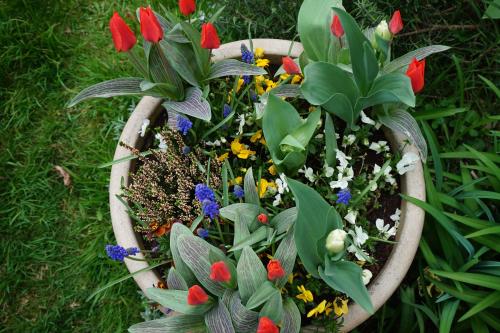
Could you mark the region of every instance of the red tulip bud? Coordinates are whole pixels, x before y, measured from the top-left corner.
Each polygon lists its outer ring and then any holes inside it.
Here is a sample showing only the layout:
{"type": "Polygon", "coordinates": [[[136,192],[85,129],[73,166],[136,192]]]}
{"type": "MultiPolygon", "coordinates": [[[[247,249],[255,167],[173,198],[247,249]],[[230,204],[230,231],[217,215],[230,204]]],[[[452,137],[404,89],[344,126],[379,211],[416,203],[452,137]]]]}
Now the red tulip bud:
{"type": "Polygon", "coordinates": [[[210,279],[217,282],[227,282],[231,280],[231,274],[225,262],[221,261],[217,262],[215,262],[211,267],[210,279]]]}
{"type": "Polygon", "coordinates": [[[299,67],[291,57],[287,56],[282,58],[283,68],[285,71],[287,73],[292,75],[293,74],[299,74],[301,73],[299,67]]]}
{"type": "Polygon", "coordinates": [[[216,28],[210,23],[206,23],[202,25],[201,40],[201,44],[202,48],[209,49],[216,49],[220,47],[220,42],[219,37],[218,37],[216,28]]]}
{"type": "Polygon", "coordinates": [[[336,14],[333,18],[331,26],[331,30],[332,34],[336,36],[338,38],[342,37],[344,34],[344,30],[340,21],[339,17],[336,14]]]}
{"type": "Polygon", "coordinates": [[[263,224],[267,224],[268,222],[268,216],[266,214],[262,213],[257,216],[258,221],[263,224]]]}
{"type": "Polygon", "coordinates": [[[413,88],[414,93],[418,93],[419,92],[423,89],[424,85],[425,62],[425,59],[418,61],[415,57],[408,67],[406,74],[411,80],[412,90],[413,88]]]}
{"type": "Polygon", "coordinates": [[[187,16],[193,13],[196,9],[196,5],[195,0],[179,0],[179,8],[181,13],[185,16],[187,16]]]}
{"type": "Polygon", "coordinates": [[[134,46],[136,42],[136,38],[134,34],[130,28],[120,16],[116,11],[115,11],[109,23],[110,30],[112,34],[112,38],[116,49],[119,52],[126,52],[130,50],[134,46]]]}
{"type": "Polygon", "coordinates": [[[393,15],[389,23],[389,29],[393,35],[395,35],[400,32],[403,28],[403,23],[400,12],[399,10],[396,10],[393,15]]]}
{"type": "Polygon", "coordinates": [[[261,317],[259,320],[258,328],[257,329],[257,333],[279,333],[279,328],[275,325],[273,321],[267,317],[261,317]]]}
{"type": "Polygon", "coordinates": [[[270,260],[267,266],[268,275],[268,279],[272,281],[283,277],[286,273],[282,267],[280,261],[276,259],[272,259],[274,260],[270,260]]]}
{"type": "Polygon", "coordinates": [[[159,42],[163,37],[163,31],[154,13],[149,6],[146,8],[142,7],[140,9],[140,20],[141,32],[145,40],[150,42],[155,43],[159,42]]]}
{"type": "Polygon", "coordinates": [[[208,300],[208,296],[204,290],[198,285],[194,285],[188,290],[187,303],[190,305],[198,305],[206,303],[208,300]]]}

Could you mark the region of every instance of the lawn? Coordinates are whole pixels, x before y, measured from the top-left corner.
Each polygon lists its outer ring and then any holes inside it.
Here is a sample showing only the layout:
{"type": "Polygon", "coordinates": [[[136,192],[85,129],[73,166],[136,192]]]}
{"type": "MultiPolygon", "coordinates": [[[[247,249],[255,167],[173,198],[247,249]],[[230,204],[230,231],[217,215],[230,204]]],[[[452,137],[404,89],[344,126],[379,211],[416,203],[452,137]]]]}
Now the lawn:
{"type": "MultiPolygon", "coordinates": [[[[90,301],[85,301],[94,290],[112,280],[127,274],[125,267],[106,259],[103,246],[114,241],[110,220],[107,187],[110,169],[97,166],[111,160],[121,130],[137,99],[125,98],[87,102],[69,110],[64,104],[85,86],[111,78],[133,74],[125,58],[114,51],[107,23],[114,10],[131,17],[142,1],[38,0],[0,1],[0,171],[0,218],[3,234],[1,238],[0,301],[3,314],[0,327],[1,332],[123,332],[132,323],[141,321],[142,301],[134,282],[130,280],[106,290],[90,301]],[[53,166],[62,166],[71,176],[71,185],[65,185],[53,166]]],[[[460,248],[461,237],[453,238],[447,232],[451,225],[459,235],[466,235],[478,229],[471,228],[471,219],[494,224],[499,221],[498,200],[499,185],[498,174],[498,122],[499,44],[499,26],[497,21],[482,18],[487,6],[485,1],[380,1],[356,0],[346,5],[348,11],[367,25],[374,24],[398,8],[402,11],[405,29],[398,39],[396,54],[427,44],[445,44],[453,47],[452,51],[430,58],[427,63],[426,88],[419,96],[416,111],[423,113],[421,124],[427,137],[431,153],[427,171],[428,201],[438,211],[428,217],[421,250],[401,289],[391,300],[365,327],[365,331],[411,331],[420,321],[427,321],[427,331],[448,330],[444,323],[456,320],[494,288],[442,274],[440,279],[477,298],[457,302],[453,299],[436,304],[432,294],[419,293],[428,284],[428,266],[437,271],[465,271],[471,267],[491,281],[498,276],[499,248],[498,231],[470,238],[476,252],[470,256],[460,248]],[[468,225],[441,214],[445,210],[450,214],[468,216],[468,225]],[[452,114],[446,118],[435,118],[434,114],[452,114]]],[[[228,3],[218,23],[223,42],[253,37],[294,38],[296,34],[294,23],[301,1],[283,0],[235,0],[228,3]]],[[[487,308],[465,324],[457,324],[456,329],[484,331],[486,327],[500,332],[497,307],[487,308]]],[[[215,10],[213,5],[227,1],[202,1],[198,5],[209,13],[215,10]]],[[[177,1],[149,1],[153,5],[174,8],[177,1]]],[[[492,299],[500,302],[498,291],[492,299]]]]}

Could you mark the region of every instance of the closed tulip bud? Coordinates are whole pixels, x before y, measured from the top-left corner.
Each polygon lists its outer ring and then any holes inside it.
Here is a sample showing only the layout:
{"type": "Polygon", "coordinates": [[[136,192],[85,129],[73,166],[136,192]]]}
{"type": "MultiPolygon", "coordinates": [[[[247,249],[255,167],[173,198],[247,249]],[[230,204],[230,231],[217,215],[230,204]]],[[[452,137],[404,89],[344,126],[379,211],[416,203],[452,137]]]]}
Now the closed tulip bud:
{"type": "Polygon", "coordinates": [[[217,32],[216,28],[210,23],[206,23],[202,25],[201,40],[201,44],[202,48],[209,49],[216,49],[220,47],[220,41],[217,32]]]}
{"type": "Polygon", "coordinates": [[[181,13],[185,16],[187,16],[193,13],[196,9],[196,5],[195,0],[179,0],[179,9],[181,13]]]}
{"type": "Polygon", "coordinates": [[[279,333],[279,329],[272,320],[267,317],[263,316],[259,320],[257,331],[257,333],[279,333]]]}
{"type": "Polygon", "coordinates": [[[287,274],[286,273],[282,267],[280,261],[276,259],[272,259],[274,260],[270,260],[267,266],[268,275],[268,279],[272,281],[283,277],[287,274]]]}
{"type": "Polygon", "coordinates": [[[393,15],[389,23],[389,27],[390,31],[393,35],[395,35],[400,32],[403,28],[403,23],[400,12],[399,10],[396,10],[393,15]]]}
{"type": "Polygon", "coordinates": [[[258,221],[263,224],[267,224],[268,222],[268,216],[266,214],[262,213],[257,216],[258,221]]]}
{"type": "Polygon", "coordinates": [[[344,242],[347,235],[347,234],[344,230],[340,229],[336,229],[332,231],[331,231],[327,237],[326,242],[326,248],[330,254],[335,254],[343,251],[344,249],[344,242]]]}
{"type": "Polygon", "coordinates": [[[332,34],[336,36],[338,38],[342,37],[344,34],[344,30],[340,21],[339,17],[336,14],[333,18],[331,25],[331,30],[332,34]]]}
{"type": "Polygon", "coordinates": [[[224,261],[218,261],[220,262],[215,262],[211,267],[210,279],[217,282],[227,282],[231,280],[231,274],[229,270],[229,269],[224,261]]]}
{"type": "Polygon", "coordinates": [[[408,67],[407,72],[406,70],[406,75],[410,78],[413,91],[416,93],[420,92],[424,87],[425,60],[425,59],[419,61],[418,62],[416,58],[413,58],[413,60],[408,67]]]}
{"type": "Polygon", "coordinates": [[[145,8],[141,6],[140,11],[140,20],[141,32],[145,40],[150,42],[155,43],[159,42],[163,37],[163,31],[160,25],[158,20],[150,7],[145,8]]]}
{"type": "Polygon", "coordinates": [[[118,52],[126,52],[130,50],[134,46],[136,42],[136,38],[134,34],[130,28],[120,16],[116,11],[115,11],[109,23],[109,25],[115,47],[118,52]]]}
{"type": "Polygon", "coordinates": [[[198,285],[194,285],[188,290],[187,303],[190,305],[198,305],[203,304],[207,302],[209,298],[205,291],[198,285]]]}
{"type": "Polygon", "coordinates": [[[299,67],[291,57],[287,56],[282,58],[283,68],[287,74],[293,75],[296,74],[300,74],[301,72],[299,67]]]}
{"type": "Polygon", "coordinates": [[[375,29],[375,34],[387,41],[391,40],[392,36],[390,30],[389,32],[389,27],[386,21],[384,20],[382,20],[377,26],[375,29]]]}

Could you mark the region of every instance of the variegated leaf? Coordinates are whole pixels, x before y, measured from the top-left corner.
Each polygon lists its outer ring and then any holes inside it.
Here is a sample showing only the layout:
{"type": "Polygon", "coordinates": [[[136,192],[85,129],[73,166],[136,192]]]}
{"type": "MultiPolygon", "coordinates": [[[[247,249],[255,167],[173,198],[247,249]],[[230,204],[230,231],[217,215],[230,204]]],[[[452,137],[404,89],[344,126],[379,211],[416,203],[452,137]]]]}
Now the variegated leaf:
{"type": "Polygon", "coordinates": [[[439,45],[432,45],[430,46],[426,46],[410,52],[400,57],[395,59],[386,65],[382,70],[382,74],[393,72],[402,69],[410,64],[414,57],[419,61],[433,54],[445,51],[451,48],[449,46],[439,45]]]}
{"type": "Polygon", "coordinates": [[[189,115],[206,121],[210,121],[211,117],[211,110],[210,105],[206,99],[202,97],[202,91],[197,87],[189,87],[186,92],[186,99],[181,102],[167,101],[162,104],[167,110],[172,112],[189,115]]]}
{"type": "Polygon", "coordinates": [[[208,311],[214,306],[213,300],[207,302],[196,306],[190,305],[187,302],[188,291],[182,290],[173,290],[157,288],[147,288],[146,294],[149,298],[157,302],[165,307],[184,314],[193,315],[204,315],[208,311]]]}
{"type": "Polygon", "coordinates": [[[279,323],[282,321],[283,317],[283,302],[282,298],[281,293],[275,293],[277,294],[273,294],[270,298],[265,304],[260,312],[260,316],[265,316],[269,318],[275,323],[279,323]]]}
{"type": "Polygon", "coordinates": [[[282,332],[293,333],[299,333],[301,328],[301,315],[299,310],[293,300],[288,298],[284,301],[283,308],[283,315],[282,328],[282,332]]]}
{"type": "Polygon", "coordinates": [[[206,331],[206,326],[202,316],[180,314],[175,316],[170,316],[166,318],[142,322],[132,326],[127,330],[131,333],[205,333],[206,331]]]}
{"type": "Polygon", "coordinates": [[[250,204],[259,205],[260,205],[259,194],[258,196],[257,188],[255,184],[255,180],[253,176],[253,171],[251,167],[247,169],[247,171],[244,178],[244,184],[245,202],[250,204]]]}
{"type": "Polygon", "coordinates": [[[258,323],[258,313],[250,310],[243,306],[238,291],[227,290],[223,297],[223,301],[230,312],[235,330],[240,333],[253,333],[256,331],[258,323]]]}
{"type": "Polygon", "coordinates": [[[223,302],[219,301],[219,303],[215,306],[208,312],[205,315],[205,323],[211,333],[235,333],[230,314],[223,302]]]}
{"type": "Polygon", "coordinates": [[[289,275],[293,273],[293,269],[297,255],[297,251],[294,240],[293,230],[290,230],[284,239],[282,239],[275,253],[274,257],[279,260],[282,266],[286,273],[286,275],[276,281],[278,288],[282,287],[286,284],[289,275]]]}
{"type": "Polygon", "coordinates": [[[86,88],[83,90],[68,103],[68,107],[71,107],[85,100],[93,98],[106,98],[115,96],[132,95],[142,95],[143,91],[141,88],[141,83],[143,80],[143,78],[131,77],[121,78],[105,81],[86,88]]]}
{"type": "Polygon", "coordinates": [[[255,292],[267,279],[267,271],[256,253],[249,247],[245,247],[242,252],[240,259],[237,265],[237,271],[238,283],[241,300],[245,305],[248,300],[255,292]]]}
{"type": "Polygon", "coordinates": [[[215,63],[211,66],[210,73],[208,80],[220,77],[231,76],[254,75],[263,75],[268,74],[266,70],[262,68],[233,59],[224,59],[226,60],[219,61],[215,63]]]}
{"type": "Polygon", "coordinates": [[[188,290],[188,286],[184,279],[182,277],[176,270],[173,266],[169,270],[167,278],[167,283],[168,289],[175,290],[188,290]]]}
{"type": "Polygon", "coordinates": [[[184,262],[181,257],[177,246],[177,242],[178,238],[182,235],[187,235],[191,236],[192,234],[191,230],[182,224],[180,223],[174,223],[171,230],[170,235],[170,248],[175,267],[177,272],[182,276],[186,283],[190,286],[196,284],[196,279],[193,273],[189,268],[184,262]]]}

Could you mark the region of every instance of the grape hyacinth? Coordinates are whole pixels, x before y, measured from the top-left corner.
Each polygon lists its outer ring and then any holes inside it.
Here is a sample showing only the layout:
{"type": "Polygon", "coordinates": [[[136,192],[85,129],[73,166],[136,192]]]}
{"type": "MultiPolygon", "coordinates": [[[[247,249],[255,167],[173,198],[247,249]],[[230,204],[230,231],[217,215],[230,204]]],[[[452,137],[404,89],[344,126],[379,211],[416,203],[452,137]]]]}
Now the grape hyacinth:
{"type": "Polygon", "coordinates": [[[196,230],[198,236],[204,239],[208,238],[209,234],[208,230],[207,230],[203,228],[198,228],[197,231],[196,230]]]}
{"type": "Polygon", "coordinates": [[[215,217],[219,215],[219,206],[217,202],[209,200],[204,200],[202,203],[202,208],[205,215],[206,216],[210,217],[210,219],[214,219],[215,217]]]}
{"type": "Polygon", "coordinates": [[[348,205],[350,200],[352,196],[349,189],[347,188],[340,190],[337,194],[337,199],[336,203],[345,204],[343,205],[348,205]]]}
{"type": "Polygon", "coordinates": [[[177,119],[177,129],[185,136],[189,131],[192,127],[192,122],[187,118],[182,116],[178,116],[177,119]]]}
{"type": "Polygon", "coordinates": [[[204,184],[197,184],[195,188],[195,195],[198,201],[202,202],[206,200],[213,201],[215,201],[215,195],[212,189],[206,185],[204,184]]]}
{"type": "Polygon", "coordinates": [[[238,185],[235,185],[234,188],[233,192],[236,197],[236,198],[240,199],[244,197],[244,191],[242,187],[238,185]]]}
{"type": "Polygon", "coordinates": [[[126,249],[121,246],[108,244],[105,248],[107,254],[109,258],[113,260],[123,262],[125,257],[127,257],[130,255],[135,255],[141,251],[138,248],[134,247],[126,249]]]}
{"type": "Polygon", "coordinates": [[[232,111],[231,107],[229,106],[231,105],[225,104],[224,103],[223,112],[223,118],[226,118],[232,111]]]}
{"type": "Polygon", "coordinates": [[[188,155],[191,151],[191,148],[188,146],[184,146],[182,150],[182,152],[184,155],[188,155]]]}
{"type": "MultiPolygon", "coordinates": [[[[242,61],[249,64],[253,64],[254,62],[254,57],[252,52],[243,44],[241,45],[242,61]]],[[[244,75],[243,78],[245,84],[249,84],[251,81],[251,77],[248,75],[244,75]]]]}

